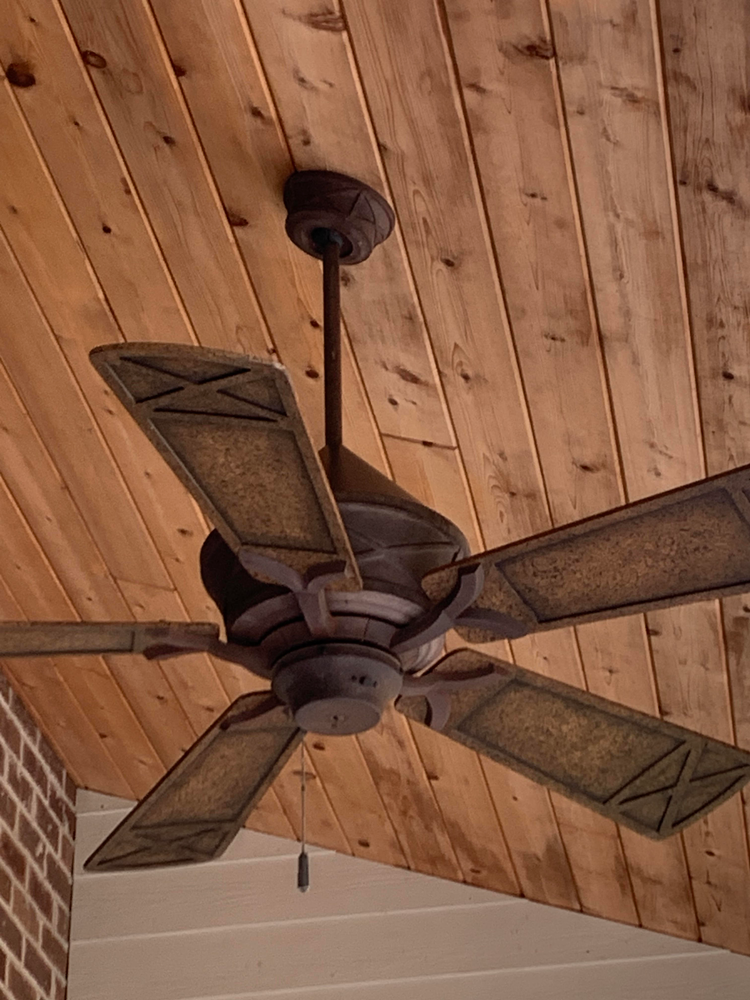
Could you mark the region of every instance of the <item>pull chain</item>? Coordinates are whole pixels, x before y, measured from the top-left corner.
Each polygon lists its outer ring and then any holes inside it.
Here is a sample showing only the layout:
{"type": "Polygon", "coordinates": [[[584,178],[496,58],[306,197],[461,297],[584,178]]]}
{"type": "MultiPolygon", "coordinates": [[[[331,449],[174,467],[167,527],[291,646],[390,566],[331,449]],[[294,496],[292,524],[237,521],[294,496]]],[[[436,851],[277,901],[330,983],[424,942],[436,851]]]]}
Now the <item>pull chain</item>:
{"type": "Polygon", "coordinates": [[[309,859],[306,850],[306,777],[304,747],[304,739],[300,743],[300,759],[301,763],[300,772],[301,781],[300,785],[301,829],[301,850],[298,860],[297,886],[299,891],[305,893],[309,888],[309,859]]]}

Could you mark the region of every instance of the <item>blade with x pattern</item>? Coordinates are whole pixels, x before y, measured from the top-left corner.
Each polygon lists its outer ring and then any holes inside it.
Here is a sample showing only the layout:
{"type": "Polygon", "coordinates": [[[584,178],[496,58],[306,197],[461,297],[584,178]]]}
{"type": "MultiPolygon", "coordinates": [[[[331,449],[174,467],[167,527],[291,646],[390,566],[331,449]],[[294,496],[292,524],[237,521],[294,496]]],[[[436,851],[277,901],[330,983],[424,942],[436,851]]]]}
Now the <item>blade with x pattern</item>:
{"type": "Polygon", "coordinates": [[[302,738],[302,733],[270,691],[241,696],[192,747],[93,853],[84,866],[87,871],[114,871],[207,861],[222,854],[302,738]]]}
{"type": "MultiPolygon", "coordinates": [[[[425,689],[431,680],[451,692],[444,735],[459,742],[541,784],[547,786],[612,819],[656,840],[671,836],[720,805],[750,780],[750,753],[489,656],[477,650],[461,649],[448,654],[424,679],[425,689]],[[461,687],[456,680],[470,681],[461,687]]],[[[426,697],[403,697],[396,705],[401,712],[419,723],[430,719],[429,691],[426,697]]]]}

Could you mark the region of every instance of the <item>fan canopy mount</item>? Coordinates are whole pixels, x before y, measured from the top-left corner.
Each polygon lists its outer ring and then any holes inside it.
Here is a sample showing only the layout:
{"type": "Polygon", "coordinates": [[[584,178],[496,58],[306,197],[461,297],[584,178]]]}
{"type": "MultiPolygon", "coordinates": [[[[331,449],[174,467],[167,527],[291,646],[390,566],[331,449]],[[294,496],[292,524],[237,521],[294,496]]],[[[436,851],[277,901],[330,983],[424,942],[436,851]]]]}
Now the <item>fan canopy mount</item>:
{"type": "Polygon", "coordinates": [[[312,170],[293,173],[286,182],[284,190],[284,202],[287,209],[286,232],[292,242],[309,255],[323,260],[327,234],[337,234],[341,241],[339,255],[341,263],[349,265],[360,263],[370,256],[374,248],[388,237],[393,229],[395,218],[392,208],[380,194],[365,183],[336,172],[321,170],[312,170]]]}

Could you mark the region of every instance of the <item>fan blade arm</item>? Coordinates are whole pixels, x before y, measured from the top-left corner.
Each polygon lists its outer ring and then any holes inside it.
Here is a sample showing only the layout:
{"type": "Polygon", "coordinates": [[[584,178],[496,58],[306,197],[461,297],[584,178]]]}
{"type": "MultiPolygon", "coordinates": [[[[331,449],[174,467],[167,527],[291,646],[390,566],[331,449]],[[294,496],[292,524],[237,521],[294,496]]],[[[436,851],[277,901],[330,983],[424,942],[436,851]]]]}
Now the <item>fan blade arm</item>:
{"type": "Polygon", "coordinates": [[[179,344],[117,344],[96,347],[90,354],[91,362],[236,554],[250,548],[304,576],[311,566],[342,561],[346,575],[334,584],[338,589],[355,589],[361,586],[358,568],[333,494],[300,414],[288,376],[279,364],[220,350],[179,344]]]}
{"type": "Polygon", "coordinates": [[[153,659],[161,649],[163,655],[211,650],[219,641],[219,627],[214,623],[156,622],[50,622],[46,621],[34,622],[0,622],[0,657],[10,657],[126,653],[142,653],[153,659]]]}
{"type": "Polygon", "coordinates": [[[652,839],[662,839],[675,834],[734,795],[750,780],[750,753],[502,661],[475,650],[463,649],[446,655],[427,676],[410,681],[395,707],[416,723],[431,723],[430,696],[450,697],[450,710],[442,728],[444,735],[652,839]]]}
{"type": "MultiPolygon", "coordinates": [[[[482,566],[486,574],[483,591],[473,607],[466,610],[465,624],[487,630],[483,641],[498,637],[498,631],[484,627],[481,614],[489,610],[505,615],[530,632],[596,621],[750,591],[750,465],[513,543],[429,572],[421,582],[427,594],[436,602],[446,599],[462,573],[474,566],[482,566]]],[[[470,635],[468,641],[477,641],[480,636],[470,635]]]]}
{"type": "Polygon", "coordinates": [[[290,719],[288,713],[270,691],[242,695],[207,731],[89,857],[83,867],[90,872],[120,871],[208,861],[223,853],[301,740],[302,732],[290,719]]]}

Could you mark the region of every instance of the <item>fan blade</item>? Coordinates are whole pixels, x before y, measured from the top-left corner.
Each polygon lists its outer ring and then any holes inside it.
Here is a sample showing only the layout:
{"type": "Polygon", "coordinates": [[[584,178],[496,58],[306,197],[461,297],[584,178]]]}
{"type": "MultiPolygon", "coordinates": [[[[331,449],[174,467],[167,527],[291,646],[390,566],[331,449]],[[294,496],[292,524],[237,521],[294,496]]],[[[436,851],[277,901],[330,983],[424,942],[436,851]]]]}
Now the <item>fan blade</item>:
{"type": "Polygon", "coordinates": [[[41,656],[53,656],[62,654],[145,653],[153,656],[160,652],[209,650],[218,642],[219,628],[215,623],[148,622],[144,623],[123,622],[0,622],[0,657],[41,656]]]}
{"type": "Polygon", "coordinates": [[[432,599],[441,600],[452,590],[462,570],[481,564],[485,571],[484,589],[475,606],[466,613],[465,621],[471,625],[487,609],[506,615],[530,632],[616,617],[750,590],[750,465],[736,470],[466,559],[428,573],[422,585],[432,599]]]}
{"type": "MultiPolygon", "coordinates": [[[[514,770],[573,799],[615,821],[657,840],[671,836],[735,794],[750,778],[750,753],[467,648],[448,654],[424,680],[446,678],[446,686],[453,688],[445,735],[514,770]],[[462,688],[454,683],[462,675],[473,682],[462,688]],[[484,674],[488,681],[477,686],[476,678],[484,674]]],[[[430,714],[425,697],[400,699],[396,707],[410,718],[422,723],[430,714]]]]}
{"type": "Polygon", "coordinates": [[[245,546],[293,568],[302,575],[315,564],[338,562],[359,585],[356,565],[338,509],[299,412],[286,372],[278,365],[219,350],[172,344],[116,344],[93,349],[89,358],[236,553],[245,546]]]}
{"type": "Polygon", "coordinates": [[[220,855],[231,842],[251,811],[300,741],[302,734],[273,694],[268,691],[241,696],[194,745],[95,851],[83,866],[88,871],[110,871],[207,861],[220,855]]]}

